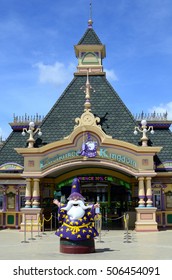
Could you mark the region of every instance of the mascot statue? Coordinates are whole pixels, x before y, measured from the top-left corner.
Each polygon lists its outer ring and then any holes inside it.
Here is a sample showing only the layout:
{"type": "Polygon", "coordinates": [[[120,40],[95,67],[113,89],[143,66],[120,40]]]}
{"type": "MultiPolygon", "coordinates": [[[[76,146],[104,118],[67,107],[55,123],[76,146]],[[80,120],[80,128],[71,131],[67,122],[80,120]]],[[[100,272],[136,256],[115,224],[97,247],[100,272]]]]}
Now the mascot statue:
{"type": "Polygon", "coordinates": [[[86,205],[84,202],[85,198],[80,194],[80,185],[79,181],[76,177],[72,183],[71,193],[68,199],[69,200],[66,206],[61,204],[56,198],[52,202],[58,206],[58,215],[59,227],[56,232],[56,234],[60,239],[60,252],[65,253],[76,254],[91,253],[95,252],[94,238],[99,235],[97,231],[94,227],[94,223],[95,209],[99,208],[99,204],[90,205],[86,205]]]}

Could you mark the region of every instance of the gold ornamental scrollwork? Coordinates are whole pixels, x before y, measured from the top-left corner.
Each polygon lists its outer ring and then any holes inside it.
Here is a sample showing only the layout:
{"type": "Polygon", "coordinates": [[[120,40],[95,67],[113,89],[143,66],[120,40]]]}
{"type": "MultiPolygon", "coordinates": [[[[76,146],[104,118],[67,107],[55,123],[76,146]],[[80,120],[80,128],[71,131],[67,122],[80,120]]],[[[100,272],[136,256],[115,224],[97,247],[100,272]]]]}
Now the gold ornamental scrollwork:
{"type": "Polygon", "coordinates": [[[94,123],[94,119],[93,115],[88,112],[89,113],[84,113],[81,117],[82,123],[86,125],[92,125],[94,123]]]}
{"type": "Polygon", "coordinates": [[[95,117],[90,111],[87,111],[83,113],[80,118],[76,118],[75,121],[78,124],[74,127],[83,126],[100,126],[96,124],[99,122],[100,122],[100,118],[99,117],[95,117]]]}

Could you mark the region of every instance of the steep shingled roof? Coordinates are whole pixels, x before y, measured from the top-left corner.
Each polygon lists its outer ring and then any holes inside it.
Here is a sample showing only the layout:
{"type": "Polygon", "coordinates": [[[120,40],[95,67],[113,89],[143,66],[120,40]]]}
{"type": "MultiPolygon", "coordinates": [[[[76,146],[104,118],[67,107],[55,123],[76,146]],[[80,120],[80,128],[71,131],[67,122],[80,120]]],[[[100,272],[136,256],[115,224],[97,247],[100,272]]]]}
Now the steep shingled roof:
{"type": "Polygon", "coordinates": [[[5,143],[1,149],[0,152],[0,165],[7,163],[17,163],[23,166],[24,164],[24,160],[22,156],[17,153],[14,149],[15,148],[25,147],[26,145],[26,139],[23,138],[21,134],[21,131],[12,131],[11,133],[5,142],[5,143]]]}
{"type": "MultiPolygon", "coordinates": [[[[113,136],[113,138],[130,142],[130,143],[137,142],[133,134],[133,129],[136,124],[131,114],[120,98],[117,94],[104,76],[100,75],[96,76],[89,76],[91,86],[96,90],[91,93],[91,105],[92,113],[100,117],[101,121],[102,129],[108,134],[113,136]],[[129,124],[126,126],[125,124],[129,124]]],[[[41,128],[43,134],[42,138],[44,143],[49,143],[53,141],[61,139],[65,136],[69,135],[72,131],[74,127],[75,123],[75,118],[81,116],[84,111],[85,93],[80,88],[86,84],[86,76],[81,75],[81,76],[76,75],[72,81],[48,114],[43,121],[41,128]]]]}
{"type": "MultiPolygon", "coordinates": [[[[115,139],[121,140],[138,145],[141,134],[134,136],[133,131],[136,123],[132,115],[121,99],[107,80],[105,76],[90,76],[90,83],[95,90],[91,95],[92,113],[100,117],[102,128],[107,134],[112,136],[115,139]]],[[[61,96],[54,105],[42,122],[41,129],[43,133],[42,138],[41,136],[42,142],[38,138],[36,143],[43,145],[62,139],[71,133],[75,124],[75,118],[81,116],[84,110],[85,95],[81,88],[86,82],[86,76],[75,76],[61,96]]],[[[7,162],[14,162],[22,164],[23,160],[13,149],[17,147],[26,147],[26,138],[22,137],[21,132],[12,132],[10,136],[7,140],[4,146],[0,152],[0,164],[7,162]]],[[[149,134],[149,138],[153,146],[163,146],[162,150],[158,156],[160,161],[171,160],[172,152],[172,132],[168,129],[156,129],[154,135],[149,134]]]]}
{"type": "MultiPolygon", "coordinates": [[[[91,86],[94,88],[95,92],[91,92],[91,109],[93,114],[100,117],[102,129],[109,135],[110,135],[115,139],[121,140],[138,145],[141,136],[140,132],[136,137],[133,133],[134,128],[137,124],[131,113],[106,78],[105,75],[94,75],[89,77],[91,86]]],[[[41,126],[42,134],[41,139],[37,138],[36,144],[39,146],[59,140],[60,140],[71,133],[75,124],[75,118],[81,116],[84,110],[85,94],[80,88],[86,84],[86,76],[77,74],[51,109],[43,121],[41,126]]],[[[13,131],[0,151],[0,165],[9,162],[14,162],[23,165],[23,158],[15,152],[14,148],[26,146],[26,138],[21,136],[21,131],[13,131]]],[[[172,159],[172,132],[168,129],[160,128],[155,130],[155,135],[147,134],[153,146],[163,146],[163,148],[156,159],[159,162],[167,161],[172,159]]],[[[78,44],[101,44],[101,42],[92,28],[88,28],[78,44]]]]}
{"type": "MultiPolygon", "coordinates": [[[[132,115],[127,108],[118,95],[107,80],[105,76],[99,75],[101,76],[89,76],[91,86],[96,90],[91,95],[92,113],[100,117],[102,128],[107,134],[117,139],[137,144],[137,138],[133,134],[133,130],[136,124],[132,115]]],[[[71,133],[75,124],[75,118],[81,116],[84,111],[85,93],[80,88],[86,84],[86,76],[75,76],[72,81],[44,119],[41,126],[41,130],[43,134],[41,138],[42,140],[42,144],[50,143],[62,139],[71,133]]],[[[21,132],[13,132],[5,144],[2,150],[0,164],[2,164],[2,156],[4,160],[11,161],[10,158],[18,163],[20,157],[14,150],[12,153],[12,147],[26,147],[26,138],[22,137],[21,132]]]]}
{"type": "Polygon", "coordinates": [[[78,45],[102,45],[102,44],[99,38],[95,32],[92,28],[88,28],[83,36],[78,43],[78,45]]]}

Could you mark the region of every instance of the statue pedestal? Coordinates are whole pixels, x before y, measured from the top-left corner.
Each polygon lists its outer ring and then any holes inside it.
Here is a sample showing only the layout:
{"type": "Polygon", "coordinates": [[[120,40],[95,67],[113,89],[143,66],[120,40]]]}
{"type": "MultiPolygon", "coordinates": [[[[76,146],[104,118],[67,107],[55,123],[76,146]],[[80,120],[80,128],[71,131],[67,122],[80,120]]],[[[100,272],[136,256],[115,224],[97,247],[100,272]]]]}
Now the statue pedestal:
{"type": "Polygon", "coordinates": [[[60,238],[60,251],[61,253],[74,254],[81,254],[94,253],[95,251],[95,246],[94,239],[83,240],[79,241],[75,241],[69,240],[62,238],[60,238]]]}
{"type": "Polygon", "coordinates": [[[29,231],[30,233],[31,229],[33,232],[41,231],[41,229],[40,222],[41,224],[40,217],[41,212],[42,214],[42,209],[40,208],[23,208],[21,209],[22,215],[22,221],[20,225],[20,231],[29,231]]]}
{"type": "Polygon", "coordinates": [[[136,210],[137,215],[135,225],[135,229],[137,232],[142,231],[158,231],[157,225],[158,225],[156,221],[156,212],[157,208],[153,207],[137,207],[136,210]]]}

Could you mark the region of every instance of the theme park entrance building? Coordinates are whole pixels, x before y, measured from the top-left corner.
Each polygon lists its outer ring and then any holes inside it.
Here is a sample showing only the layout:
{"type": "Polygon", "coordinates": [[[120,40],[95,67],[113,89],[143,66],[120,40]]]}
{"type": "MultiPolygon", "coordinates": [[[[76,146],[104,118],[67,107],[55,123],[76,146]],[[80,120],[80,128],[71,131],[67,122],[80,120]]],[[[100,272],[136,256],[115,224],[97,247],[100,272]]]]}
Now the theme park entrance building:
{"type": "Polygon", "coordinates": [[[161,227],[172,226],[172,186],[171,182],[172,168],[172,135],[170,129],[171,121],[167,121],[167,115],[159,116],[155,114],[146,117],[143,113],[134,118],[106,78],[102,62],[106,55],[106,50],[93,28],[91,19],[89,20],[87,29],[83,36],[75,47],[75,53],[78,60],[77,70],[74,74],[74,78],[46,116],[42,120],[38,115],[33,118],[15,116],[11,124],[12,132],[0,150],[0,226],[4,228],[8,227],[23,228],[27,219],[28,227],[32,217],[35,231],[43,214],[47,221],[47,227],[49,227],[48,220],[58,212],[53,203],[53,198],[56,197],[64,203],[69,196],[72,181],[76,176],[80,181],[82,194],[86,199],[87,203],[99,202],[103,221],[106,225],[114,227],[123,227],[122,218],[125,212],[129,213],[129,225],[137,231],[156,231],[161,227]]]}

